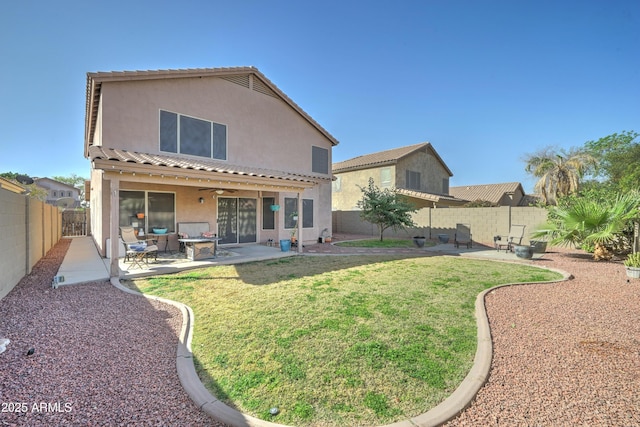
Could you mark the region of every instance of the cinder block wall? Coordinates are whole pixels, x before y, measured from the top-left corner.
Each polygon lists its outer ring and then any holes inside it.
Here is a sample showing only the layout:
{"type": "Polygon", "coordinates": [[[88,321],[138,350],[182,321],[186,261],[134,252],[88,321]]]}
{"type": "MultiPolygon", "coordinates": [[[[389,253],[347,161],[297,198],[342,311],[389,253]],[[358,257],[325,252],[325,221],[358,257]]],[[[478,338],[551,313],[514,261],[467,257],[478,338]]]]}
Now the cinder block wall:
{"type": "MultiPolygon", "coordinates": [[[[544,208],[530,207],[518,207],[500,206],[502,207],[478,208],[425,208],[418,211],[413,217],[418,227],[404,231],[395,232],[390,229],[384,232],[384,237],[393,237],[406,238],[418,235],[423,235],[428,238],[437,239],[438,234],[448,234],[453,241],[457,224],[462,223],[470,225],[473,241],[489,246],[493,246],[493,236],[498,235],[508,235],[511,224],[526,225],[523,243],[528,244],[530,233],[537,227],[545,222],[547,218],[547,212],[544,208]]],[[[376,226],[361,220],[359,211],[333,211],[333,233],[350,233],[377,236],[379,231],[376,226]]]]}
{"type": "Polygon", "coordinates": [[[24,276],[30,273],[33,267],[61,238],[62,218],[58,208],[16,193],[0,188],[0,232],[3,237],[0,249],[0,299],[7,295],[24,276]]]}

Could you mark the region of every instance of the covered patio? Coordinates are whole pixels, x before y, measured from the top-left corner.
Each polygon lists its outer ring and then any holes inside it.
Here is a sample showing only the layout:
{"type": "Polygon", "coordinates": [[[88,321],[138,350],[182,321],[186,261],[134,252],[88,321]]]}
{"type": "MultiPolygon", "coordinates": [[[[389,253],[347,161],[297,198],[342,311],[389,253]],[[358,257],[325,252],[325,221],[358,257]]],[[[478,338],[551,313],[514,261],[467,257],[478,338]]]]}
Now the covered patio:
{"type": "MultiPolygon", "coordinates": [[[[155,238],[154,229],[164,228],[168,235],[178,234],[181,223],[207,224],[206,232],[218,238],[221,252],[235,253],[229,246],[265,244],[297,236],[298,241],[315,241],[318,237],[316,227],[307,228],[305,216],[313,221],[313,203],[307,208],[309,200],[313,198],[319,184],[330,179],[322,176],[307,176],[279,171],[235,166],[215,161],[184,159],[167,156],[138,153],[92,146],[89,151],[95,173],[102,173],[102,180],[93,180],[103,187],[90,189],[110,196],[102,200],[104,216],[99,219],[104,227],[94,226],[94,231],[104,229],[110,232],[103,237],[106,244],[102,254],[108,257],[112,253],[121,253],[120,226],[134,226],[140,239],[155,238]]],[[[109,268],[112,276],[117,276],[131,267],[118,262],[117,257],[112,259],[109,268]]],[[[302,253],[302,245],[297,245],[297,251],[302,253]]],[[[100,238],[95,236],[100,250],[100,238]]],[[[219,258],[207,262],[221,262],[219,258]]],[[[268,251],[280,251],[269,247],[268,251]]]]}

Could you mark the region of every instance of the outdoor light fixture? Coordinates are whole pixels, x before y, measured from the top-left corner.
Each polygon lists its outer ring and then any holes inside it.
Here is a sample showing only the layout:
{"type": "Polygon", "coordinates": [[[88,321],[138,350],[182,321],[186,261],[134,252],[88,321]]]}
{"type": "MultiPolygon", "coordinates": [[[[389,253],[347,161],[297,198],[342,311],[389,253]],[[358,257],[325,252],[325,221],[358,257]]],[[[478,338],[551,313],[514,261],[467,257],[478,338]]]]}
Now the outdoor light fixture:
{"type": "Polygon", "coordinates": [[[199,198],[199,203],[202,204],[204,203],[204,198],[202,197],[199,198]]]}
{"type": "Polygon", "coordinates": [[[220,195],[224,193],[224,190],[220,189],[219,189],[215,191],[218,195],[220,195]]]}

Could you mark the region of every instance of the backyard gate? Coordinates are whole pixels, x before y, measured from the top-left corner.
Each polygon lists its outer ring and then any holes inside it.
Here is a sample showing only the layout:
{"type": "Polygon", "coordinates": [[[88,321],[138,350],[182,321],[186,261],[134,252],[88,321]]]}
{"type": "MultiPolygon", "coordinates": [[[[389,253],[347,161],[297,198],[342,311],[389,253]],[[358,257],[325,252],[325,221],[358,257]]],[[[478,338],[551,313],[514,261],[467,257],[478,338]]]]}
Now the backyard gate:
{"type": "Polygon", "coordinates": [[[67,209],[62,212],[62,236],[87,236],[87,211],[83,209],[67,209]]]}

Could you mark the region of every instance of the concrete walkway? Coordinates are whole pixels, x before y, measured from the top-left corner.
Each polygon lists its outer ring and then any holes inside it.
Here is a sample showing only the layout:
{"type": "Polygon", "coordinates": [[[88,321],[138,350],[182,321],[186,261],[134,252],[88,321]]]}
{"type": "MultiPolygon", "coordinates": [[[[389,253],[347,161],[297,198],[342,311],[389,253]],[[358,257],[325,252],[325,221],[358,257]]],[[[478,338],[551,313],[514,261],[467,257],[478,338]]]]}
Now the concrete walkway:
{"type": "Polygon", "coordinates": [[[100,256],[92,238],[90,237],[70,237],[71,242],[64,259],[58,271],[57,276],[65,278],[58,285],[67,285],[94,281],[103,280],[108,280],[110,276],[108,266],[100,256]]]}
{"type": "MultiPolygon", "coordinates": [[[[151,262],[142,269],[135,266],[121,258],[119,264],[121,272],[120,279],[126,279],[163,274],[169,274],[185,270],[212,266],[217,265],[232,264],[294,256],[296,252],[282,252],[279,248],[260,245],[241,246],[225,248],[219,257],[200,261],[191,261],[183,257],[168,258],[164,253],[160,253],[157,262],[151,262]]],[[[101,280],[110,280],[110,259],[101,257],[91,236],[71,237],[71,243],[56,276],[65,278],[58,285],[67,285],[90,282],[101,280]]]]}

